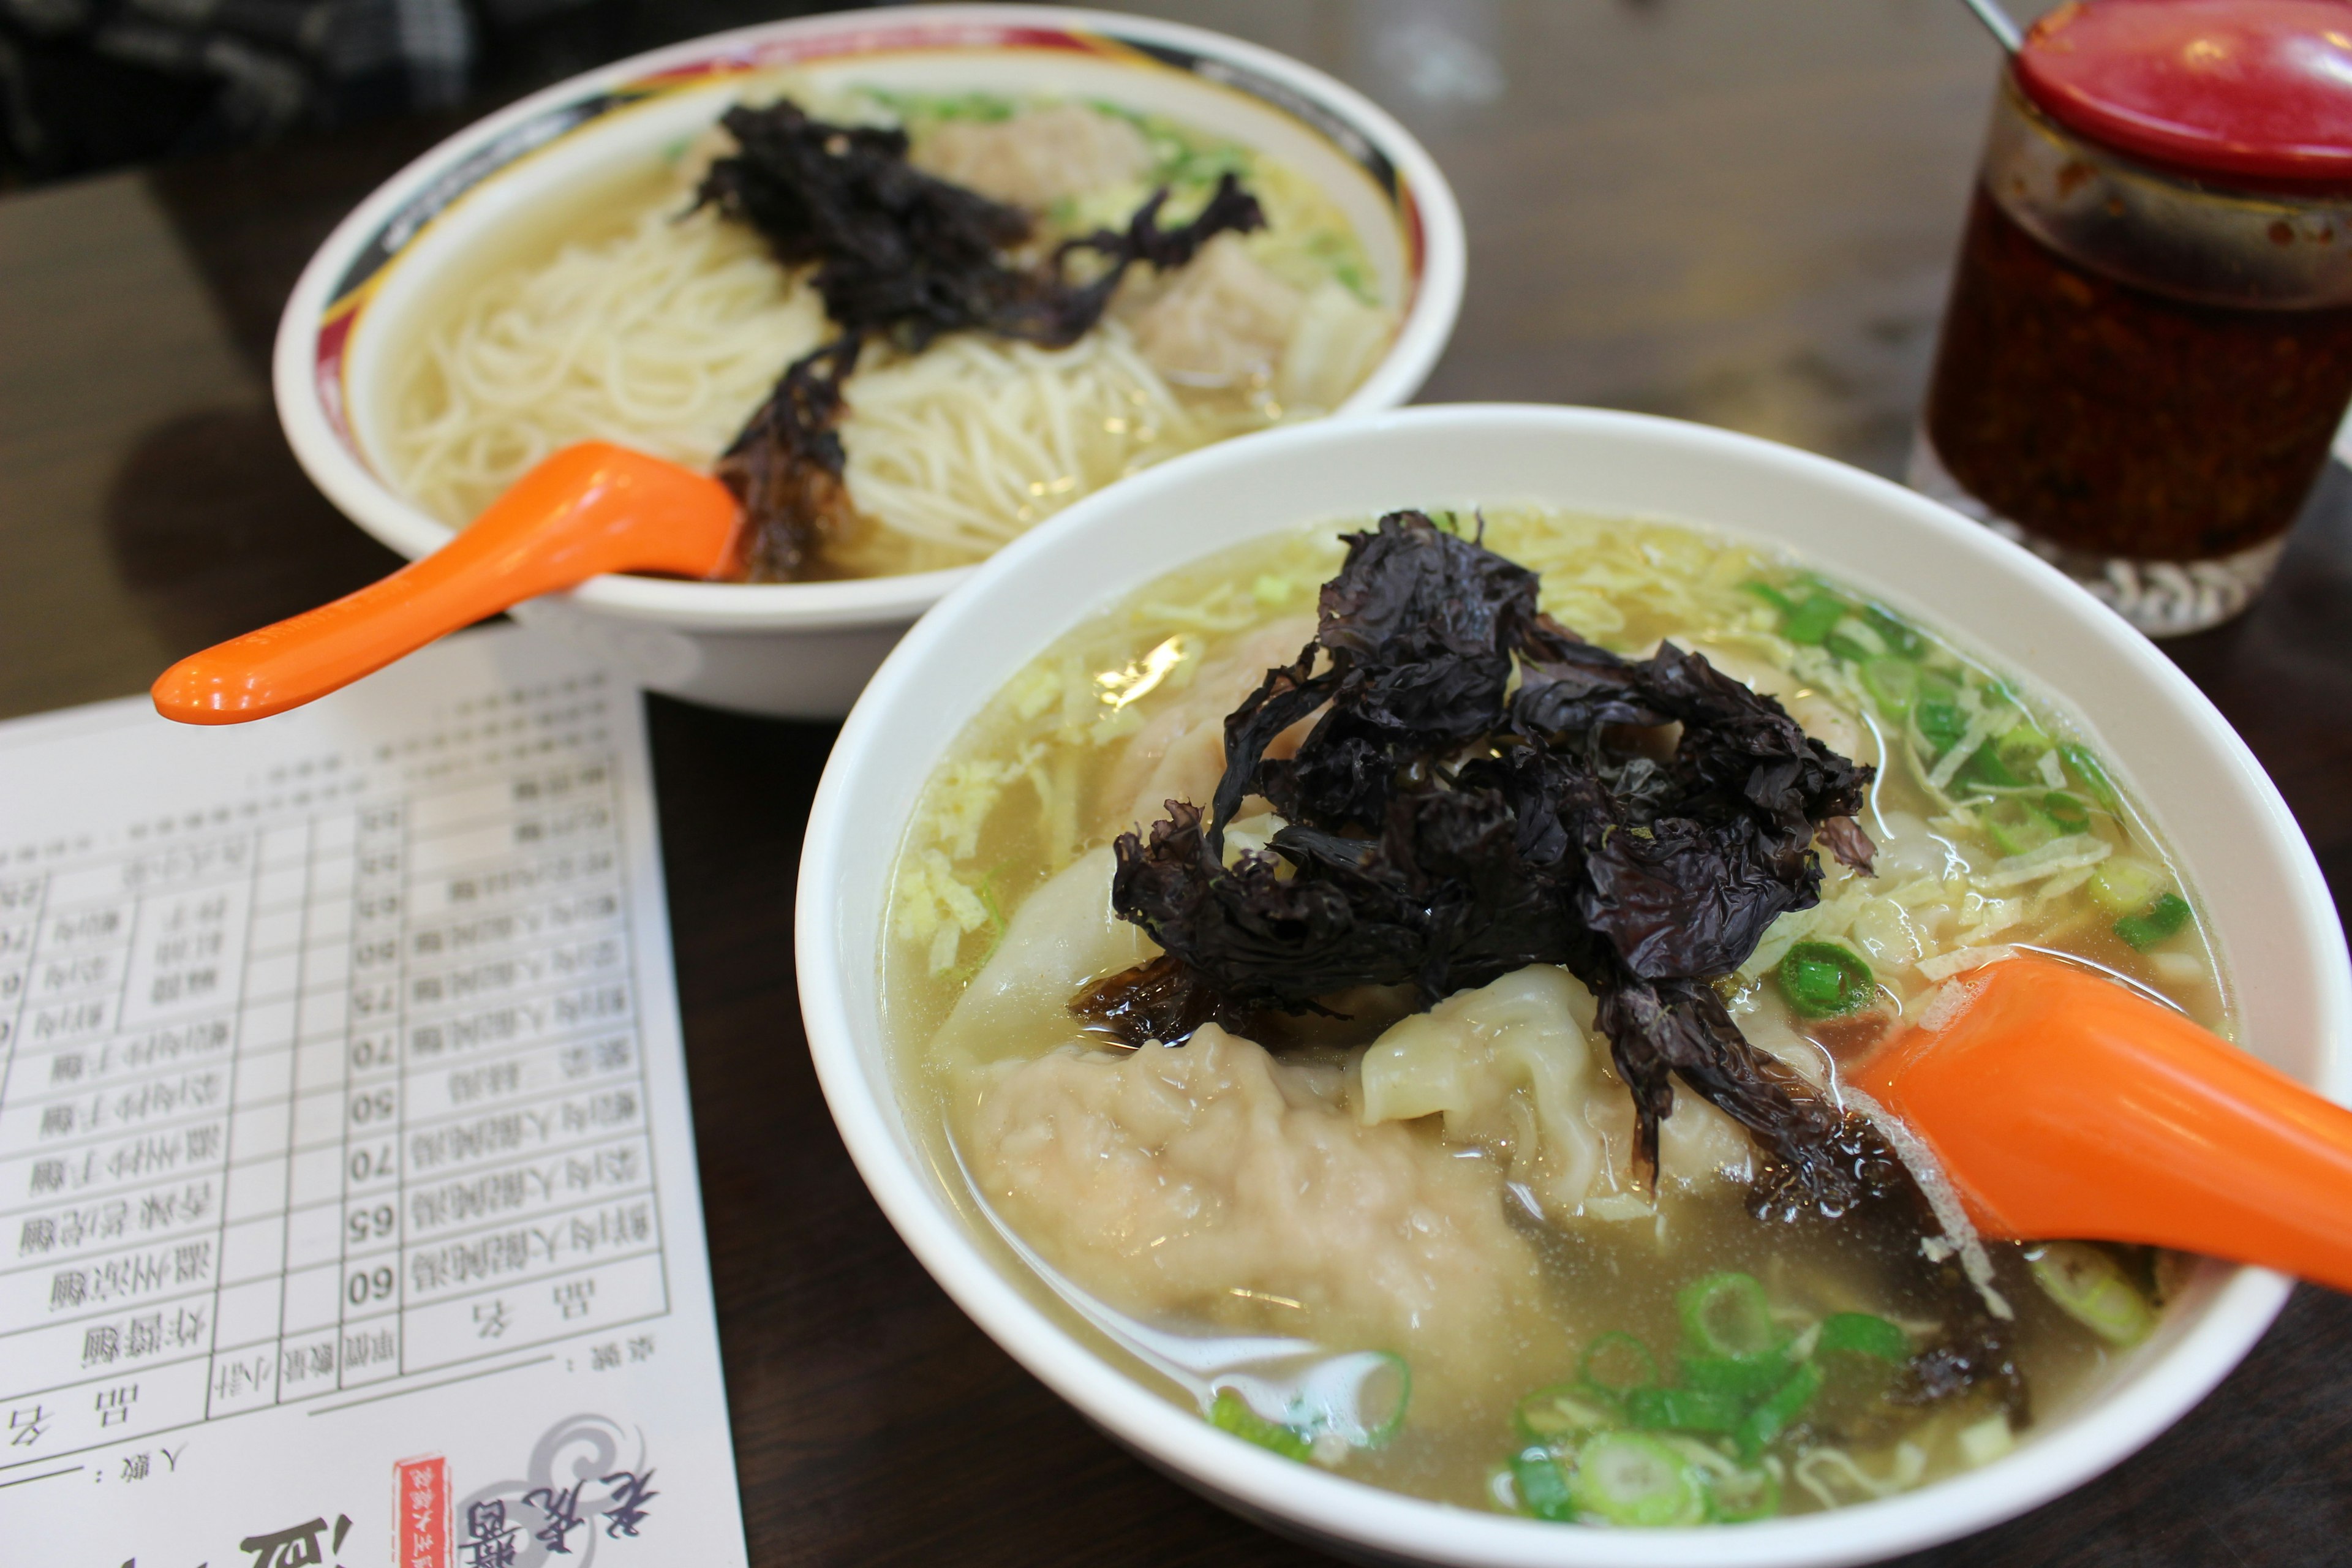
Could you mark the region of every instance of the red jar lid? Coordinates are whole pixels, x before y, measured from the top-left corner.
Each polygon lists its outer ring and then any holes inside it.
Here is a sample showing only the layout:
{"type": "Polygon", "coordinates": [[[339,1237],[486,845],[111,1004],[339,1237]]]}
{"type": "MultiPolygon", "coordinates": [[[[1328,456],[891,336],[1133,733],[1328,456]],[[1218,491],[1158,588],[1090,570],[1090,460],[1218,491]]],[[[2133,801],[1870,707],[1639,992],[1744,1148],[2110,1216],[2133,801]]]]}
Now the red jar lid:
{"type": "Polygon", "coordinates": [[[2014,60],[2018,81],[2034,103],[2066,127],[2116,150],[2190,171],[2253,179],[2352,184],[2352,2],[2328,0],[2076,0],[2036,21],[2014,60]]]}

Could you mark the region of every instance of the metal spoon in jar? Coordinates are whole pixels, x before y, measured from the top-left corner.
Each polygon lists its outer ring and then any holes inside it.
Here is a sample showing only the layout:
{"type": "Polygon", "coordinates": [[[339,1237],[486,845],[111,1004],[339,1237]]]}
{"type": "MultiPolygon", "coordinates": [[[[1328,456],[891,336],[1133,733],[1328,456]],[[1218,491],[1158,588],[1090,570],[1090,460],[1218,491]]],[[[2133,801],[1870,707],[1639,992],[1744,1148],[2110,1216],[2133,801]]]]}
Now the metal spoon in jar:
{"type": "Polygon", "coordinates": [[[2022,32],[1995,0],[1962,0],[2006,52],[2015,55],[2022,46],[2022,32]]]}

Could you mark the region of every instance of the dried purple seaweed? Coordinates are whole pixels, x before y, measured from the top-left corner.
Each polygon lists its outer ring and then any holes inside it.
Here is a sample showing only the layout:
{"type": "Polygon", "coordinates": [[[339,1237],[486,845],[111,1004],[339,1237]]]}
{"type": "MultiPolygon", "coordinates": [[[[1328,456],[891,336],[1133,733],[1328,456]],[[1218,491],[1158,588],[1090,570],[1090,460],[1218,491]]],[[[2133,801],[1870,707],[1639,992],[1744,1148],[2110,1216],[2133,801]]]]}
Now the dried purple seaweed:
{"type": "Polygon", "coordinates": [[[1112,902],[1192,974],[1204,999],[1160,975],[1159,994],[1185,995],[1182,1007],[1096,1016],[1107,1027],[1205,1018],[1213,1007],[1299,1009],[1348,986],[1412,982],[1428,1003],[1533,962],[1562,963],[1593,989],[1616,1066],[1634,1099],[1640,1158],[1654,1170],[1659,1126],[1672,1108],[1675,1077],[1750,1129],[1773,1158],[1769,1201],[1841,1213],[1871,1189],[1844,1116],[1742,1037],[1710,984],[1743,963],[1773,918],[1818,901],[1817,834],[1848,861],[1867,867],[1870,842],[1852,822],[1872,773],[1809,738],[1780,707],[1670,644],[1634,662],[1584,642],[1538,611],[1534,574],[1410,511],[1351,538],[1347,563],[1323,590],[1318,637],[1241,704],[1226,721],[1227,763],[1206,822],[1194,805],[1170,801],[1168,818],[1118,841],[1112,902]],[[1251,795],[1264,796],[1287,822],[1265,852],[1223,864],[1223,829],[1251,795]],[[1682,726],[1664,761],[1624,742],[1625,727],[1682,726]],[[1266,758],[1274,736],[1319,713],[1293,758],[1266,758]]]}
{"type": "Polygon", "coordinates": [[[786,582],[802,575],[811,557],[824,543],[839,537],[850,511],[843,474],[845,457],[835,425],[844,403],[842,382],[860,353],[861,335],[851,331],[793,363],[721,457],[715,474],[735,492],[750,522],[742,564],[747,581],[786,582]]]}
{"type": "Polygon", "coordinates": [[[1840,1225],[1944,1319],[1939,1335],[1907,1361],[1885,1400],[1889,1411],[1969,1397],[1988,1387],[2018,1426],[2031,1414],[2008,1321],[1997,1318],[1953,1252],[1922,1246],[1941,1226],[1913,1176],[1866,1119],[1842,1111],[1742,1037],[1712,983],[1744,962],[1772,919],[1818,900],[1817,842],[1865,872],[1874,849],[1854,818],[1873,773],[1809,738],[1781,709],[1670,644],[1634,662],[1583,642],[1538,612],[1533,574],[1410,511],[1352,538],[1346,564],[1323,592],[1318,634],[1292,664],[1275,668],[1226,720],[1227,764],[1210,809],[1171,800],[1166,818],[1117,841],[1113,906],[1160,942],[1160,957],[1090,985],[1071,1007],[1113,1039],[1181,1041],[1207,1021],[1242,1029],[1361,985],[1411,984],[1425,1004],[1533,962],[1564,963],[1596,993],[1598,1025],[1634,1103],[1640,1157],[1653,1173],[1676,1079],[1749,1129],[1768,1156],[1749,1197],[1759,1217],[1797,1226],[1840,1225]],[[1266,852],[1223,860],[1223,827],[1259,795],[1287,819],[1266,852]],[[1274,737],[1309,717],[1315,725],[1292,758],[1266,758],[1274,737]],[[1668,723],[1682,727],[1670,753],[1637,734],[1668,723]]]}
{"type": "Polygon", "coordinates": [[[1227,174],[1200,213],[1186,224],[1162,228],[1158,220],[1169,192],[1155,192],[1123,227],[1066,241],[1042,265],[1017,266],[1007,254],[1032,236],[1028,215],[912,167],[904,132],[815,121],[788,100],[761,109],[735,107],[721,119],[739,151],[714,161],[695,199],[757,229],[785,266],[814,266],[810,279],[841,335],[791,365],[727,450],[717,473],[740,498],[755,540],[748,560],[752,580],[790,580],[845,526],[848,510],[837,421],[843,406],[842,384],[872,339],[918,353],[944,332],[978,330],[1054,347],[1067,346],[1095,326],[1129,268],[1139,262],[1162,271],[1187,264],[1215,234],[1255,231],[1265,222],[1259,204],[1227,174]],[[1071,276],[1070,259],[1085,253],[1097,263],[1083,282],[1071,276]]]}

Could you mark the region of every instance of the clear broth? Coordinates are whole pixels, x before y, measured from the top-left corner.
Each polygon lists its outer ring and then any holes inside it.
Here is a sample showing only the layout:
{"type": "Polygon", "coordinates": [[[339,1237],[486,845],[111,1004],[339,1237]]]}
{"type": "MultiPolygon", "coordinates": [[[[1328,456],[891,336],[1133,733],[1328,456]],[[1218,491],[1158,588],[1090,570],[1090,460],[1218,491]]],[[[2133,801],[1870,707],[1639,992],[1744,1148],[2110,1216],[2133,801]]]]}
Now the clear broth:
{"type": "MultiPolygon", "coordinates": [[[[547,451],[578,438],[615,440],[690,466],[709,467],[766,396],[786,363],[832,334],[804,282],[769,259],[758,236],[708,211],[688,216],[705,138],[645,156],[632,167],[504,227],[416,311],[425,327],[395,348],[388,371],[387,467],[421,505],[455,527],[467,523],[547,451]],[[627,321],[599,337],[594,359],[553,360],[575,336],[569,290],[534,293],[567,264],[579,289],[585,263],[614,267],[627,255],[646,281],[612,303],[627,321]],[[707,345],[773,341],[774,351],[756,363],[682,363],[665,322],[691,315],[707,345]],[[682,273],[630,239],[673,224],[698,257],[682,273]]],[[[1016,454],[1018,469],[986,464],[961,498],[987,515],[982,532],[1007,538],[1115,479],[1205,444],[1326,410],[1284,406],[1273,372],[1223,379],[1164,373],[1151,402],[1131,386],[1111,405],[1093,382],[1066,381],[1067,411],[1029,419],[994,450],[1016,454]],[[1055,424],[1074,411],[1081,426],[1075,435],[1055,424]]],[[[1268,211],[1268,226],[1242,242],[1263,272],[1307,297],[1332,282],[1380,312],[1379,343],[1394,334],[1393,303],[1375,301],[1361,245],[1334,201],[1286,165],[1168,121],[1093,104],[1094,111],[1139,125],[1155,161],[1149,179],[1114,182],[1037,215],[1040,254],[1058,239],[1124,221],[1158,183],[1174,191],[1163,217],[1180,222],[1227,168],[1243,176],[1268,211]]],[[[898,501],[861,508],[803,574],[814,579],[885,575],[970,564],[995,547],[970,529],[956,536],[889,521],[908,487],[960,468],[952,454],[974,439],[970,411],[918,405],[875,430],[871,471],[898,486],[898,501]]],[[[1044,105],[992,97],[920,98],[839,89],[803,99],[814,112],[850,121],[903,121],[917,144],[942,126],[1044,105]]],[[[862,487],[857,386],[907,361],[877,346],[851,379],[845,430],[853,499],[862,487]]],[[[1139,268],[1121,288],[1110,314],[1124,323],[1170,285],[1139,268]]]]}
{"type": "MultiPolygon", "coordinates": [[[[2210,944],[2195,918],[2145,952],[2124,940],[2090,879],[2105,865],[2118,886],[2189,896],[2150,823],[2113,787],[2063,716],[1979,662],[1792,563],[1690,530],[1503,506],[1486,510],[1486,543],[1541,574],[1544,609],[1613,651],[1640,656],[1664,637],[1705,649],[1743,679],[1759,671],[1807,728],[1881,771],[1863,825],[1881,847],[1877,879],[1858,879],[1832,865],[1820,908],[1786,916],[1723,992],[1751,1041],[1786,1056],[1812,1052],[1828,1076],[1862,1041],[1853,1022],[1797,1017],[1770,977],[1771,958],[1799,937],[1837,941],[1869,957],[1878,980],[1877,1024],[1918,1013],[1942,985],[1916,965],[1963,949],[2024,944],[2074,956],[2154,991],[2226,1037],[2231,1008],[2210,944]],[[1985,782],[1999,761],[1943,769],[1950,717],[1886,700],[1888,643],[1916,637],[1911,663],[1977,727],[2005,721],[2047,742],[2047,764],[2022,737],[2005,754],[2031,775],[2022,786],[1985,782]],[[2096,863],[2021,884],[2001,880],[2028,855],[2078,837],[2096,863]],[[1793,606],[1831,592],[1849,606],[1830,637],[1792,643],[1793,606]],[[2073,804],[2097,795],[2079,833],[2073,804]],[[2048,801],[2058,827],[2031,814],[2048,801]]],[[[1166,575],[1056,642],[965,729],[929,787],[904,844],[885,958],[886,1019],[906,1092],[951,1189],[969,1198],[974,1228],[1061,1321],[1179,1403],[1208,1409],[1199,1385],[1156,1370],[1087,1294],[1099,1279],[1116,1294],[1133,1281],[1046,1226],[1024,1226],[1021,1203],[972,1184],[974,1127],[1003,1063],[1090,1048],[1057,1002],[942,1045],[942,1026],[1029,897],[1082,856],[1138,826],[1129,748],[1186,708],[1221,718],[1283,653],[1217,667],[1272,626],[1308,632],[1316,588],[1339,564],[1340,526],[1327,525],[1235,550],[1166,575]],[[1006,1225],[1046,1268],[1066,1276],[1057,1294],[991,1231],[1006,1225]]],[[[1674,1344],[1676,1291],[1718,1269],[1753,1274],[1780,1309],[1814,1317],[1857,1309],[1901,1321],[1927,1309],[1879,1237],[1774,1226],[1750,1217],[1738,1181],[1664,1181],[1654,1211],[1630,1218],[1542,1217],[1507,1200],[1504,1213],[1539,1261],[1541,1300],[1512,1316],[1499,1370],[1464,1379],[1385,1445],[1323,1455],[1347,1475],[1397,1490],[1472,1508],[1508,1507],[1513,1405],[1524,1394],[1576,1378],[1581,1350],[1611,1330],[1635,1334],[1664,1361],[1674,1344]]],[[[2039,1422],[2085,1395],[2123,1353],[2054,1304],[2012,1249],[1996,1249],[1996,1285],[2018,1315],[2013,1344],[2039,1422]]],[[[1251,1279],[1216,1300],[1109,1304],[1159,1331],[1192,1335],[1298,1334],[1341,1352],[1368,1348],[1343,1312],[1318,1323],[1301,1300],[1251,1279]]],[[[1838,1450],[1874,1483],[1917,1485],[1990,1457],[1979,1433],[1994,1406],[1977,1395],[1838,1450]]],[[[1346,1062],[1397,1014],[1374,1013],[1284,1058],[1325,1063],[1326,1093],[1344,1110],[1360,1091],[1346,1062]]],[[[1450,1143],[1436,1116],[1410,1124],[1410,1135],[1460,1159],[1495,1161],[1493,1151],[1450,1143]]],[[[1834,1503],[1862,1500],[1866,1489],[1825,1458],[1812,1471],[1834,1503]]],[[[1787,1512],[1826,1505],[1791,1472],[1780,1489],[1787,1512]]],[[[2158,1300],[2178,1260],[2139,1258],[2158,1300]]],[[[1780,1455],[1787,1472],[1803,1468],[1809,1449],[1780,1455]]]]}

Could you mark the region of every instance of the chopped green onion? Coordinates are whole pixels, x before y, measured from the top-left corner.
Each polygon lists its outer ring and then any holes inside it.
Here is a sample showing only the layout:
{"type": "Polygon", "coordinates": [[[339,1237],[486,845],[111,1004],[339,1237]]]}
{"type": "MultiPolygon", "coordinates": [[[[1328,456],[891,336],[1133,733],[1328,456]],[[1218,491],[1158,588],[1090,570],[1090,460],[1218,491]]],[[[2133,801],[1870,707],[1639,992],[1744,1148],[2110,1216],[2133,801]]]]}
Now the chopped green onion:
{"type": "Polygon", "coordinates": [[[1891,652],[1915,658],[1926,649],[1926,639],[1917,630],[1898,617],[1874,605],[1865,605],[1862,613],[1867,623],[1877,632],[1891,652]]]}
{"type": "Polygon", "coordinates": [[[2002,763],[2021,779],[2028,775],[2040,776],[2039,760],[2053,749],[2053,743],[2040,728],[2030,721],[2014,725],[1994,742],[1996,753],[2002,763]]]}
{"type": "Polygon", "coordinates": [[[1957,744],[1968,734],[1969,718],[1958,703],[1945,697],[1928,695],[1927,682],[1923,679],[1920,698],[1914,710],[1921,734],[1939,755],[1957,744]]]}
{"type": "Polygon", "coordinates": [[[1772,1440],[1802,1413],[1822,1388],[1824,1378],[1819,1367],[1810,1363],[1801,1366],[1780,1388],[1754,1407],[1740,1425],[1736,1439],[1743,1456],[1752,1462],[1772,1440]]]}
{"type": "Polygon", "coordinates": [[[1522,1436],[1535,1442],[1564,1447],[1585,1435],[1620,1425],[1621,1415],[1615,1397],[1588,1384],[1559,1384],[1541,1389],[1524,1397],[1514,1409],[1514,1423],[1522,1436]]]}
{"type": "Polygon", "coordinates": [[[2078,797],[2064,791],[2053,790],[2043,794],[2039,802],[2040,808],[2058,826],[2062,834],[2071,835],[2089,831],[2090,816],[2084,803],[2078,797]]]}
{"type": "Polygon", "coordinates": [[[1517,1496],[1523,1510],[1538,1518],[1555,1522],[1574,1522],[1577,1516],[1567,1477],[1554,1456],[1546,1447],[1534,1447],[1512,1456],[1510,1468],[1517,1496]]]}
{"type": "Polygon", "coordinates": [[[1909,712],[1920,687],[1920,667],[1907,659],[1891,656],[1871,659],[1862,668],[1862,682],[1883,713],[1898,721],[1909,712]]]}
{"type": "Polygon", "coordinates": [[[1692,1387],[1652,1387],[1634,1390],[1626,1396],[1625,1406],[1628,1421],[1637,1428],[1727,1434],[1738,1431],[1746,1413],[1746,1400],[1729,1394],[1692,1387]]]}
{"type": "Polygon", "coordinates": [[[1593,1436],[1579,1448],[1569,1485],[1570,1500],[1580,1516],[1594,1517],[1612,1524],[1648,1528],[1687,1526],[1705,1521],[1707,1500],[1693,1468],[1664,1442],[1639,1433],[1612,1432],[1593,1436]]]}
{"type": "Polygon", "coordinates": [[[1823,646],[1836,657],[1858,665],[1888,653],[1885,643],[1866,621],[1853,615],[1847,615],[1841,618],[1824,638],[1823,646]]]}
{"type": "Polygon", "coordinates": [[[1613,1330],[1598,1336],[1588,1348],[1579,1367],[1582,1382],[1609,1394],[1622,1396],[1636,1389],[1659,1383],[1658,1364],[1646,1345],[1633,1334],[1613,1330]]]}
{"type": "Polygon", "coordinates": [[[1847,605],[1836,596],[1823,593],[1817,593],[1790,611],[1782,623],[1782,635],[1795,644],[1818,647],[1847,612],[1847,605]]]}
{"type": "Polygon", "coordinates": [[[1867,962],[1841,945],[1821,942],[1801,942],[1789,948],[1777,969],[1778,983],[1791,1006],[1802,1016],[1824,1019],[1857,1011],[1870,1003],[1875,995],[1875,980],[1867,962]]]}
{"type": "Polygon", "coordinates": [[[1988,836],[2005,855],[2020,855],[2038,847],[2060,836],[2060,824],[2036,802],[2008,797],[1980,813],[1979,818],[1988,836]]]}
{"type": "Polygon", "coordinates": [[[2190,906],[2176,893],[2167,892],[2158,897],[2144,911],[2125,916],[2115,922],[2113,928],[2116,935],[2136,950],[2145,951],[2174,936],[2189,922],[2192,913],[2190,906]]]}
{"type": "Polygon", "coordinates": [[[1352,1447],[1379,1447],[1391,1439],[1403,1424],[1412,1399],[1412,1370],[1402,1357],[1390,1352],[1362,1351],[1334,1357],[1317,1365],[1299,1380],[1282,1416],[1284,1425],[1317,1445],[1330,1437],[1352,1447]]]}
{"type": "Polygon", "coordinates": [[[2033,1276],[2045,1293],[2070,1316],[2117,1346],[2131,1346],[2145,1338],[2154,1326],[2157,1313],[2113,1257],[2099,1247],[2081,1242],[2053,1242],[2032,1247],[2026,1253],[2033,1276]]]}
{"type": "Polygon", "coordinates": [[[1911,1352],[1908,1337],[1897,1324],[1871,1313],[1838,1312],[1824,1320],[1816,1344],[1816,1352],[1846,1352],[1897,1362],[1907,1359],[1911,1352]]]}
{"type": "Polygon", "coordinates": [[[1880,657],[1891,652],[1887,644],[1865,616],[1850,615],[1841,620],[1832,636],[1862,649],[1867,657],[1880,657]]]}
{"type": "Polygon", "coordinates": [[[2076,743],[2065,743],[2059,747],[2060,755],[2067,768],[2099,805],[2112,816],[2121,812],[2120,797],[2100,762],[2087,748],[2076,743]]]}
{"type": "Polygon", "coordinates": [[[1779,588],[1760,579],[1752,579],[1740,584],[1740,590],[1755,597],[1785,616],[1795,610],[1794,602],[1779,588]]]}
{"type": "Polygon", "coordinates": [[[1708,1354],[1717,1356],[1747,1356],[1779,1348],[1780,1338],[1762,1286],[1753,1276],[1733,1270],[1706,1276],[1677,1293],[1675,1300],[1682,1323],[1691,1343],[1708,1354]]]}
{"type": "Polygon", "coordinates": [[[1296,1431],[1258,1415],[1234,1390],[1220,1390],[1207,1418],[1213,1426],[1293,1460],[1306,1461],[1312,1450],[1306,1437],[1296,1431]]]}
{"type": "Polygon", "coordinates": [[[1958,776],[1964,783],[2000,789],[2021,787],[2032,781],[2019,773],[2003,759],[1996,741],[1989,740],[1981,743],[1959,770],[1958,776]]]}
{"type": "MultiPolygon", "coordinates": [[[[1396,1397],[1386,1419],[1365,1429],[1360,1440],[1362,1446],[1377,1447],[1385,1444],[1401,1429],[1411,1401],[1412,1382],[1410,1364],[1400,1355],[1384,1352],[1376,1353],[1380,1363],[1384,1363],[1394,1380],[1396,1397]]],[[[1370,1385],[1371,1378],[1369,1374],[1357,1387],[1360,1398],[1364,1388],[1370,1385]]]]}
{"type": "Polygon", "coordinates": [[[1728,1472],[1707,1472],[1701,1478],[1708,1494],[1710,1518],[1718,1522],[1736,1523],[1774,1517],[1780,1508],[1780,1490],[1779,1481],[1767,1470],[1743,1468],[1728,1472]]]}
{"type": "Polygon", "coordinates": [[[1748,1354],[1724,1356],[1685,1356],[1680,1359],[1681,1384],[1685,1388],[1738,1401],[1743,1405],[1769,1392],[1783,1381],[1791,1368],[1788,1355],[1780,1348],[1775,1347],[1748,1354]]]}
{"type": "Polygon", "coordinates": [[[1859,666],[1876,656],[1877,651],[1858,640],[1848,637],[1841,630],[1834,630],[1825,638],[1822,646],[1836,658],[1859,666]]]}
{"type": "Polygon", "coordinates": [[[2146,910],[2160,894],[2169,890],[2169,879],[2161,868],[2137,858],[2113,854],[2096,867],[2085,889],[2093,900],[2110,913],[2120,916],[2146,910]]]}

